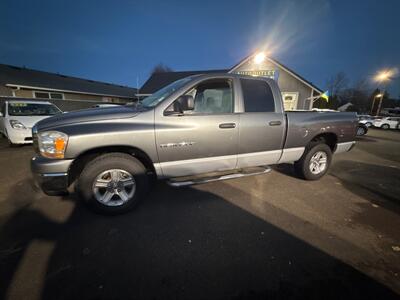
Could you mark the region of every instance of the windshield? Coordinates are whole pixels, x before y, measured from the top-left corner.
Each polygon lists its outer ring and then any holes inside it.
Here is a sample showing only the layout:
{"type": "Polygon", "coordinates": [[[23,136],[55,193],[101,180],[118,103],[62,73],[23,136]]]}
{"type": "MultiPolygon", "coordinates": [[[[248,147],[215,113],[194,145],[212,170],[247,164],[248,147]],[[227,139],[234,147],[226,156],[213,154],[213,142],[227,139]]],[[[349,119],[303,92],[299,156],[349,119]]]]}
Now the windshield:
{"type": "Polygon", "coordinates": [[[154,107],[159,103],[179,89],[184,85],[191,80],[192,80],[192,77],[186,77],[188,78],[181,79],[170,84],[154,93],[152,95],[145,98],[141,101],[141,105],[145,107],[154,107]]]}
{"type": "Polygon", "coordinates": [[[8,114],[11,116],[44,116],[53,115],[61,113],[61,112],[56,106],[49,104],[27,103],[22,102],[18,103],[19,102],[13,102],[8,104],[8,114]]]}

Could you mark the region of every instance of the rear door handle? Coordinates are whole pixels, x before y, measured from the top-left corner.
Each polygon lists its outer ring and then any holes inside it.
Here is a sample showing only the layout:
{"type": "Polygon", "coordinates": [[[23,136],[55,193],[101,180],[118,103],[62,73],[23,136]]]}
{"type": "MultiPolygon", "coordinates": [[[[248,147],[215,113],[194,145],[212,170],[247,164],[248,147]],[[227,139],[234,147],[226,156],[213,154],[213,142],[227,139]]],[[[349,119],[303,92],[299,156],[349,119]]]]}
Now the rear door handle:
{"type": "Polygon", "coordinates": [[[219,123],[219,128],[223,129],[234,128],[236,127],[236,124],[234,123],[221,123],[220,125],[219,123]]]}
{"type": "Polygon", "coordinates": [[[270,121],[269,124],[271,126],[278,126],[282,124],[282,122],[278,120],[279,121],[270,121]]]}

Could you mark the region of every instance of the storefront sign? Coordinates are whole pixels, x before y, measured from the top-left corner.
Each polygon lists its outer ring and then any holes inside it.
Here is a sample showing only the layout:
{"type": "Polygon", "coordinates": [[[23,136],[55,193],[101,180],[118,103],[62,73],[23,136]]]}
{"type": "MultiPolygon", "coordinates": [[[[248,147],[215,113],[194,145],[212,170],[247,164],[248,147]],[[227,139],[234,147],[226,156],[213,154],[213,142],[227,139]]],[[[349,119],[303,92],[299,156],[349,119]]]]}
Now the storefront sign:
{"type": "Polygon", "coordinates": [[[247,71],[237,71],[234,73],[241,75],[245,75],[259,77],[266,77],[271,78],[277,81],[278,80],[279,72],[276,70],[251,70],[247,71]]]}

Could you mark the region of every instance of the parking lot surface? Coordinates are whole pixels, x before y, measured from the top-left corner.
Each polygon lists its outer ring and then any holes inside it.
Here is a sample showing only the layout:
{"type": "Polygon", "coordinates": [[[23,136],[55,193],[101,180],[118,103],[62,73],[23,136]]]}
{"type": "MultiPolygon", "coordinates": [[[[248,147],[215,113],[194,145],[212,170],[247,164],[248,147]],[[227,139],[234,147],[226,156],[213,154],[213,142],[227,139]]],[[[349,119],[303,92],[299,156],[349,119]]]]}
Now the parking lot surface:
{"type": "Polygon", "coordinates": [[[359,138],[356,146],[351,152],[335,156],[332,168],[327,176],[316,182],[303,181],[295,177],[289,164],[278,166],[269,174],[177,189],[160,182],[153,188],[148,197],[135,211],[125,215],[109,217],[94,214],[81,204],[74,194],[64,197],[47,197],[31,185],[29,161],[34,154],[31,146],[9,148],[4,139],[0,140],[0,299],[263,299],[395,299],[400,295],[400,132],[371,129],[365,137],[359,138]]]}

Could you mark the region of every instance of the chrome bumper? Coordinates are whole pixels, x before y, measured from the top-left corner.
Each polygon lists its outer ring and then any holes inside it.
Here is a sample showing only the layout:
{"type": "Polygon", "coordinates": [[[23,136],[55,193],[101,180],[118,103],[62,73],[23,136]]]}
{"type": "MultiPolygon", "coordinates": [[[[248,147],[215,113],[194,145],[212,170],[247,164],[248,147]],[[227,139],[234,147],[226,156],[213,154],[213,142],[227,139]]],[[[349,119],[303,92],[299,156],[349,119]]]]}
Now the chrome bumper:
{"type": "Polygon", "coordinates": [[[69,180],[68,171],[71,164],[73,160],[53,160],[44,158],[39,156],[32,158],[31,163],[31,170],[36,184],[45,194],[53,196],[54,195],[64,195],[68,193],[69,180]]]}

